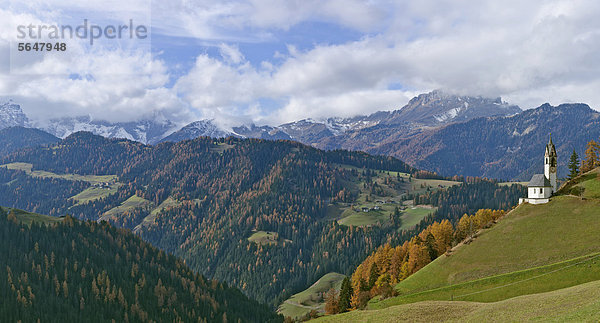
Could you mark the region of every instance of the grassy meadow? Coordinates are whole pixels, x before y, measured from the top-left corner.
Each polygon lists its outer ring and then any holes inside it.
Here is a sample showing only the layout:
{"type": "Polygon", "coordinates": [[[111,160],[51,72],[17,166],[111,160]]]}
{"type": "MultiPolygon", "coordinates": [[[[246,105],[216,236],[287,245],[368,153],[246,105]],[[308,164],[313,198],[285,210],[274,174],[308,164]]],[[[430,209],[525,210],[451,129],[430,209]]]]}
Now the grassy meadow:
{"type": "Polygon", "coordinates": [[[4,167],[11,170],[18,170],[25,171],[29,175],[33,177],[46,178],[56,178],[74,181],[83,181],[87,182],[91,184],[97,184],[111,182],[116,181],[116,175],[90,175],[68,174],[56,174],[51,172],[40,170],[33,170],[33,165],[29,163],[22,163],[19,162],[1,165],[0,167],[4,167]]]}
{"type": "Polygon", "coordinates": [[[534,321],[557,322],[597,322],[600,318],[600,281],[595,281],[572,287],[544,293],[516,297],[501,301],[488,303],[457,301],[427,301],[410,304],[392,306],[380,310],[354,311],[337,315],[318,318],[315,322],[466,322],[511,322],[534,321]]]}
{"type": "Polygon", "coordinates": [[[338,291],[340,290],[342,282],[345,276],[338,273],[329,273],[320,278],[320,279],[307,289],[292,296],[278,307],[278,313],[294,318],[303,316],[312,310],[316,310],[320,312],[324,312],[324,295],[332,288],[338,291]]]}
{"type": "Polygon", "coordinates": [[[22,210],[10,208],[1,207],[6,213],[10,213],[12,211],[13,213],[20,222],[29,226],[34,222],[39,224],[43,223],[44,224],[50,224],[60,222],[64,220],[64,218],[45,215],[28,212],[22,210]]]}
{"type": "Polygon", "coordinates": [[[125,201],[120,205],[109,210],[102,215],[99,220],[108,220],[109,218],[113,218],[117,217],[127,211],[140,207],[152,207],[153,203],[136,195],[133,195],[125,201]]]}

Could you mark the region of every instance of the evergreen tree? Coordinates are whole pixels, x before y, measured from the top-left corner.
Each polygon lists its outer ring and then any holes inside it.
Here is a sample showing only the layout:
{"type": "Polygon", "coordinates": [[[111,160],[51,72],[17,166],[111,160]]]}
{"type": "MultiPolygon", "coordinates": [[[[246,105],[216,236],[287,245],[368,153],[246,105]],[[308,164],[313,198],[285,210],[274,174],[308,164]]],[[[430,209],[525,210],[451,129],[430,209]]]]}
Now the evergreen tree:
{"type": "Polygon", "coordinates": [[[349,310],[351,306],[351,298],[353,294],[353,290],[351,282],[349,278],[345,277],[342,283],[338,302],[338,309],[340,313],[341,313],[345,312],[349,310]]]}
{"type": "Polygon", "coordinates": [[[379,271],[378,267],[376,263],[373,263],[373,265],[371,267],[369,276],[368,287],[370,289],[374,286],[379,276],[379,271]]]}
{"type": "Polygon", "coordinates": [[[425,242],[430,259],[432,261],[437,258],[437,252],[435,246],[435,238],[431,232],[429,232],[426,237],[426,238],[425,242]]]}
{"type": "Polygon", "coordinates": [[[395,227],[401,227],[402,225],[401,213],[398,207],[397,206],[394,208],[394,212],[390,215],[392,224],[395,227]]]}
{"type": "Polygon", "coordinates": [[[573,152],[570,158],[568,166],[570,172],[569,173],[568,177],[570,180],[578,176],[579,172],[579,159],[578,155],[574,149],[573,152]]]}

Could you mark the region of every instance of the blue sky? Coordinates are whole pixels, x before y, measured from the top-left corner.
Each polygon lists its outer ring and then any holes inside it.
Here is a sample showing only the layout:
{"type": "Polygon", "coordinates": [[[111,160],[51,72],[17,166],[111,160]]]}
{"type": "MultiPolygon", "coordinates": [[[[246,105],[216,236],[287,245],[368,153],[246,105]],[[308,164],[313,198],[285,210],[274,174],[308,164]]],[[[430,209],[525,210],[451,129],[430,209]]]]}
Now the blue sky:
{"type": "Polygon", "coordinates": [[[197,119],[212,118],[226,127],[242,123],[277,124],[305,118],[347,117],[400,108],[413,96],[435,89],[466,95],[499,96],[524,108],[536,107],[543,103],[584,102],[595,108],[599,106],[600,58],[600,3],[589,0],[499,1],[485,0],[480,1],[304,0],[238,0],[212,1],[106,0],[89,3],[73,0],[49,0],[44,2],[0,1],[0,58],[4,63],[0,71],[0,96],[16,100],[32,118],[42,120],[59,116],[86,115],[111,121],[124,121],[159,116],[183,123],[197,119]],[[65,53],[24,54],[16,52],[15,29],[20,24],[75,24],[85,19],[102,24],[133,20],[151,27],[151,41],[115,43],[105,39],[91,47],[81,40],[67,40],[69,50],[65,53]]]}

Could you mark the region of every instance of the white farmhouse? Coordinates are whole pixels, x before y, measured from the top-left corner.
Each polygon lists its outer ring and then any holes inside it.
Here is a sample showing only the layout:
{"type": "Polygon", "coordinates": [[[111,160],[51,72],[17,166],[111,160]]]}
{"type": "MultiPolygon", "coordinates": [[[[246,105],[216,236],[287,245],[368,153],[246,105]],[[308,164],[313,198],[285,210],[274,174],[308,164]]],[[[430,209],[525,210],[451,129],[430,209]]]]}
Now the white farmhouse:
{"type": "Polygon", "coordinates": [[[557,191],[557,156],[555,147],[550,136],[548,144],[546,145],[544,161],[544,174],[534,174],[528,184],[528,198],[520,198],[519,203],[527,202],[533,204],[539,204],[548,203],[551,195],[557,191]]]}

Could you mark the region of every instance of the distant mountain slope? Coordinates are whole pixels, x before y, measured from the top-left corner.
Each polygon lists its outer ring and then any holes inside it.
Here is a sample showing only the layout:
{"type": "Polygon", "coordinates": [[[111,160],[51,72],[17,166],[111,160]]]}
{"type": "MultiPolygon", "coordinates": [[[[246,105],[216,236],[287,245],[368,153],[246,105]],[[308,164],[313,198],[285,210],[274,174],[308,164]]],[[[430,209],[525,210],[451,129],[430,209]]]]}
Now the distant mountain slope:
{"type": "Polygon", "coordinates": [[[564,104],[556,107],[546,104],[535,109],[527,110],[519,114],[508,117],[479,118],[467,122],[452,124],[442,128],[425,131],[410,138],[390,140],[377,147],[366,149],[368,152],[395,156],[417,167],[447,175],[458,174],[469,176],[483,176],[494,178],[529,180],[531,175],[543,171],[543,155],[545,145],[551,132],[557,148],[559,160],[559,178],[567,175],[567,162],[574,148],[582,155],[589,140],[600,137],[600,114],[584,104],[564,104]]]}
{"type": "MultiPolygon", "coordinates": [[[[419,131],[423,128],[439,127],[450,123],[464,121],[479,117],[502,116],[512,115],[522,111],[519,107],[505,103],[500,98],[492,99],[479,97],[459,96],[446,93],[438,90],[413,98],[404,108],[393,111],[380,111],[369,115],[346,118],[334,117],[322,120],[305,119],[276,126],[258,126],[254,125],[233,127],[233,132],[220,133],[213,130],[200,132],[201,136],[213,133],[222,136],[235,135],[248,138],[275,139],[289,139],[326,149],[334,149],[341,148],[361,150],[378,145],[384,138],[390,136],[407,136],[419,131]]],[[[198,132],[185,129],[195,127],[193,123],[180,130],[172,139],[179,140],[192,139],[198,136],[198,132]]],[[[211,122],[204,119],[203,124],[211,122]]]]}
{"type": "Polygon", "coordinates": [[[87,131],[108,138],[120,138],[132,140],[147,144],[153,144],[157,143],[167,135],[176,130],[176,125],[170,121],[159,117],[132,122],[121,122],[113,123],[101,120],[94,120],[88,116],[83,116],[79,117],[72,117],[68,118],[54,119],[39,125],[40,128],[60,138],[64,138],[76,132],[83,131],[87,131]]]}
{"type": "Polygon", "coordinates": [[[233,132],[240,137],[251,138],[267,139],[272,140],[292,140],[292,138],[286,133],[280,129],[275,127],[269,126],[257,126],[253,124],[248,126],[244,125],[244,126],[233,127],[233,132]]]}
{"type": "Polygon", "coordinates": [[[504,102],[499,98],[492,99],[480,97],[462,96],[453,95],[437,90],[426,94],[422,94],[410,100],[408,104],[401,109],[392,112],[382,123],[387,124],[416,123],[428,126],[437,126],[453,122],[459,122],[481,117],[489,117],[499,115],[503,116],[516,114],[523,111],[517,106],[508,104],[504,102]]]}
{"type": "Polygon", "coordinates": [[[161,139],[160,142],[178,142],[184,140],[192,139],[203,136],[215,138],[222,138],[227,137],[233,135],[233,133],[224,130],[219,127],[210,120],[201,120],[189,124],[177,131],[161,139]]]}
{"type": "Polygon", "coordinates": [[[49,221],[48,217],[13,210],[7,215],[4,209],[0,208],[0,264],[0,289],[2,296],[0,315],[3,321],[44,322],[73,322],[77,321],[104,322],[113,320],[118,322],[137,321],[141,322],[204,321],[212,322],[235,321],[254,322],[281,321],[276,315],[266,307],[248,299],[237,290],[215,281],[209,281],[193,272],[180,260],[153,247],[128,231],[116,229],[105,223],[81,222],[68,217],[59,222],[49,221]],[[18,223],[23,218],[37,225],[26,225],[18,223]],[[39,225],[53,222],[57,224],[39,225]]]}
{"type": "Polygon", "coordinates": [[[60,141],[60,139],[52,135],[41,130],[17,126],[3,129],[0,130],[0,157],[22,148],[44,145],[54,144],[60,141]]]}

